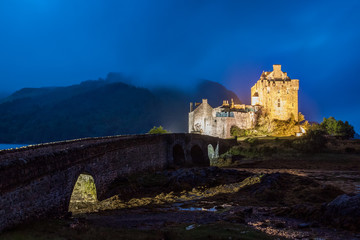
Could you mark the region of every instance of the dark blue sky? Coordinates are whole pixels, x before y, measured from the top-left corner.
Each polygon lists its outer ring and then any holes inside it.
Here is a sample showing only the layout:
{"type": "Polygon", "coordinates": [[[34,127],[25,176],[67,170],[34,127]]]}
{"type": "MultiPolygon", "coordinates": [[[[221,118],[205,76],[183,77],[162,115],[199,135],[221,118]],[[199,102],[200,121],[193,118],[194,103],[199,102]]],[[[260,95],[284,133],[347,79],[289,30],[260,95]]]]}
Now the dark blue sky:
{"type": "Polygon", "coordinates": [[[263,70],[268,71],[272,70],[272,64],[281,64],[290,77],[300,79],[300,110],[311,120],[319,120],[323,117],[333,116],[339,119],[347,120],[360,131],[360,79],[360,0],[326,1],[242,1],[150,0],[146,1],[132,0],[0,0],[0,67],[1,91],[11,91],[24,87],[35,87],[73,84],[84,80],[105,77],[109,71],[121,72],[133,77],[136,84],[142,86],[165,85],[189,87],[199,79],[207,79],[219,82],[236,92],[244,102],[250,103],[250,88],[257,80],[263,70]]]}

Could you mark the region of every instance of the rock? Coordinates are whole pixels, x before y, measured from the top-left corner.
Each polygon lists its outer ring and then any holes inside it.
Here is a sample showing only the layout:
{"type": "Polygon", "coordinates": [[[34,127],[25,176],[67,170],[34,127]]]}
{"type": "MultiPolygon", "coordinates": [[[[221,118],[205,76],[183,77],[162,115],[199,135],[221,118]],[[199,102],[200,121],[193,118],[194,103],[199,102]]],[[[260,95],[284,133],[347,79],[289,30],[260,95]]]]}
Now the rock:
{"type": "Polygon", "coordinates": [[[250,216],[251,216],[253,212],[253,208],[246,208],[246,210],[245,208],[243,212],[245,213],[245,215],[250,216]]]}
{"type": "Polygon", "coordinates": [[[268,224],[267,223],[263,223],[259,226],[262,228],[267,228],[268,226],[268,224]]]}
{"type": "Polygon", "coordinates": [[[281,222],[276,222],[278,223],[275,223],[274,227],[275,225],[275,228],[281,229],[286,227],[285,223],[281,222]]]}
{"type": "Polygon", "coordinates": [[[196,226],[197,225],[193,224],[188,226],[184,229],[189,230],[194,229],[196,226]]]}
{"type": "Polygon", "coordinates": [[[358,194],[353,196],[344,194],[339,196],[325,206],[325,215],[324,213],[325,222],[337,227],[345,228],[346,229],[356,231],[360,231],[360,194],[358,194]]]}
{"type": "Polygon", "coordinates": [[[240,211],[238,211],[226,217],[225,216],[225,220],[235,223],[244,223],[242,224],[246,223],[245,219],[245,215],[244,212],[240,211]]]}
{"type": "Polygon", "coordinates": [[[258,199],[258,200],[268,202],[276,202],[282,205],[302,204],[309,203],[313,204],[316,203],[321,203],[331,201],[335,197],[344,192],[337,188],[330,186],[324,186],[315,181],[310,178],[302,176],[298,176],[286,173],[272,173],[270,174],[266,174],[261,178],[261,182],[248,187],[249,193],[258,199]],[[286,203],[283,201],[286,199],[286,203]]]}
{"type": "Polygon", "coordinates": [[[216,206],[215,209],[218,210],[223,210],[225,208],[222,206],[216,206]]]}
{"type": "Polygon", "coordinates": [[[313,222],[310,224],[310,227],[315,228],[321,227],[320,226],[318,222],[313,222]]]}

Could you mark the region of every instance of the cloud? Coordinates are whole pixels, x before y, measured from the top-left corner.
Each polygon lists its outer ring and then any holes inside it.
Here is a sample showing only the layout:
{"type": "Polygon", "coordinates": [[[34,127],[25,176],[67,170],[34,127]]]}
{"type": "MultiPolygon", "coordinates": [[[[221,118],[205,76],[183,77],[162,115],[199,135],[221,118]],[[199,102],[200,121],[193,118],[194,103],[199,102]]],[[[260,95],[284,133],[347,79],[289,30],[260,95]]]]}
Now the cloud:
{"type": "MultiPolygon", "coordinates": [[[[240,93],[242,99],[249,98],[249,88],[257,79],[262,70],[269,71],[274,63],[282,64],[291,77],[300,79],[301,90],[318,103],[319,116],[331,105],[326,103],[356,105],[356,91],[359,87],[358,74],[358,64],[360,32],[357,10],[360,6],[360,2],[355,0],[340,4],[336,1],[189,1],[174,1],[160,0],[148,1],[136,0],[132,1],[58,0],[51,1],[29,0],[2,0],[0,4],[0,30],[3,34],[0,40],[0,69],[3,89],[15,89],[27,86],[67,85],[90,79],[105,77],[108,72],[121,72],[135,77],[140,85],[174,85],[184,87],[191,86],[196,79],[204,78],[220,82],[240,93]]],[[[312,106],[302,105],[309,110],[312,106]]]]}

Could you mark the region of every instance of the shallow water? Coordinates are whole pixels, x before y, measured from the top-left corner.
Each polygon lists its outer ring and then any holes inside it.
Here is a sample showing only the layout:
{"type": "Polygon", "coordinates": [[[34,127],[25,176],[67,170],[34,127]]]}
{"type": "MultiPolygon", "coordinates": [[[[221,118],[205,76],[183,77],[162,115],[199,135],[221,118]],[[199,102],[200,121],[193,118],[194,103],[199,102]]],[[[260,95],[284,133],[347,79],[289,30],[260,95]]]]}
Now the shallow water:
{"type": "Polygon", "coordinates": [[[207,209],[208,208],[192,207],[187,208],[177,207],[178,210],[183,211],[202,211],[215,212],[217,211],[215,207],[207,209]]]}
{"type": "Polygon", "coordinates": [[[360,184],[356,184],[355,187],[355,193],[360,193],[360,184]]]}

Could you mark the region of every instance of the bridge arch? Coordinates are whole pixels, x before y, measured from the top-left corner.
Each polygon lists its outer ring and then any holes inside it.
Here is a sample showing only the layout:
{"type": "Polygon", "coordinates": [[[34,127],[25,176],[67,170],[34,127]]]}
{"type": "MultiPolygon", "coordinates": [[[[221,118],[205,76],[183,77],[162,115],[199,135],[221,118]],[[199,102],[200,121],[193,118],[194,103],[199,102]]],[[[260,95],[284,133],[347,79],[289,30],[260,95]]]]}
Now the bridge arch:
{"type": "Polygon", "coordinates": [[[210,163],[215,159],[216,155],[215,149],[214,148],[212,144],[208,144],[207,150],[208,156],[210,163]]]}
{"type": "Polygon", "coordinates": [[[97,191],[94,176],[86,172],[82,173],[77,175],[77,178],[75,184],[73,184],[73,187],[69,201],[68,211],[74,213],[80,212],[84,211],[92,205],[96,203],[98,199],[97,195],[97,191]]]}
{"type": "Polygon", "coordinates": [[[181,144],[175,144],[172,149],[173,162],[175,166],[184,166],[185,164],[185,153],[184,149],[181,144]]]}
{"type": "Polygon", "coordinates": [[[191,147],[190,154],[193,165],[198,166],[208,166],[209,164],[209,159],[207,155],[199,145],[196,144],[191,147]]]}

